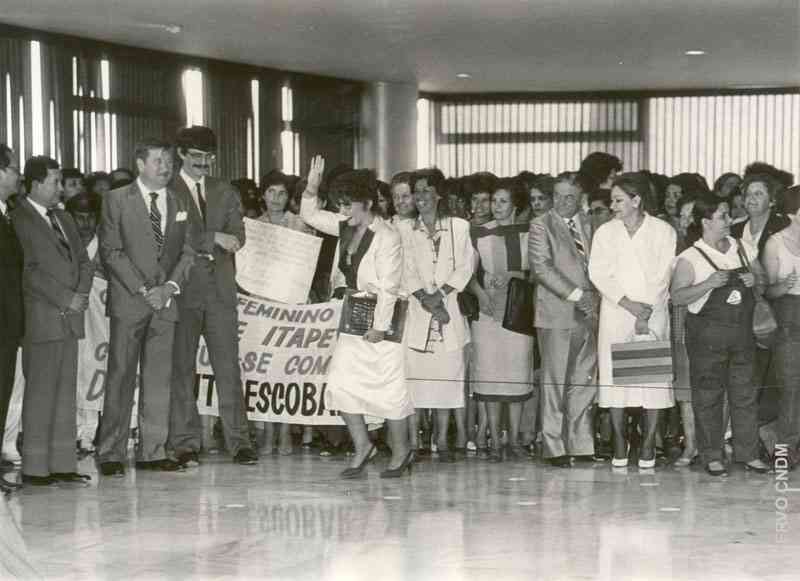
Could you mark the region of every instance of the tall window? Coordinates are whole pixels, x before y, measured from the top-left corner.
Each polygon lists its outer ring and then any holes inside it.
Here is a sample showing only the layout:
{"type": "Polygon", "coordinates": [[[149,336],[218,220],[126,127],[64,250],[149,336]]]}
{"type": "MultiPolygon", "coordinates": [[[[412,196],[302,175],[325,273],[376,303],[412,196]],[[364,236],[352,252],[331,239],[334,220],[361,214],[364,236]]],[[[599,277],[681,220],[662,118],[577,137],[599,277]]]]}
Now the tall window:
{"type": "Polygon", "coordinates": [[[260,82],[256,79],[251,80],[251,98],[252,116],[248,119],[247,132],[247,173],[249,178],[257,181],[260,174],[260,102],[260,82]]]}
{"type": "Polygon", "coordinates": [[[30,46],[31,103],[32,131],[31,137],[32,141],[32,151],[33,155],[42,155],[45,153],[44,142],[44,119],[42,97],[43,97],[42,76],[41,49],[39,41],[31,41],[30,46]]]}
{"type": "Polygon", "coordinates": [[[186,102],[186,126],[199,125],[204,125],[204,105],[203,82],[203,72],[198,69],[192,68],[184,70],[182,78],[183,90],[186,102]]]}
{"type": "Polygon", "coordinates": [[[749,162],[764,161],[791,172],[800,178],[800,132],[796,131],[800,118],[800,94],[754,94],[746,95],[672,97],[649,99],[648,131],[647,144],[649,170],[670,175],[685,172],[699,173],[712,180],[729,171],[740,173],[749,162]]]}
{"type": "Polygon", "coordinates": [[[621,158],[627,171],[645,169],[670,176],[684,172],[701,173],[711,183],[721,174],[729,171],[740,173],[749,162],[763,161],[800,176],[800,133],[796,129],[800,116],[800,90],[785,90],[756,94],[664,96],[617,96],[582,98],[580,94],[549,100],[547,95],[496,100],[475,96],[420,99],[418,103],[418,164],[437,165],[446,175],[460,176],[479,171],[490,171],[502,176],[514,175],[523,170],[552,173],[577,169],[582,158],[592,151],[605,151],[621,158]]]}
{"type": "Polygon", "coordinates": [[[300,163],[299,160],[300,151],[299,142],[299,134],[292,130],[293,113],[294,109],[292,89],[285,85],[281,89],[281,104],[283,128],[281,132],[282,166],[282,171],[286,174],[295,175],[299,170],[300,163]]]}

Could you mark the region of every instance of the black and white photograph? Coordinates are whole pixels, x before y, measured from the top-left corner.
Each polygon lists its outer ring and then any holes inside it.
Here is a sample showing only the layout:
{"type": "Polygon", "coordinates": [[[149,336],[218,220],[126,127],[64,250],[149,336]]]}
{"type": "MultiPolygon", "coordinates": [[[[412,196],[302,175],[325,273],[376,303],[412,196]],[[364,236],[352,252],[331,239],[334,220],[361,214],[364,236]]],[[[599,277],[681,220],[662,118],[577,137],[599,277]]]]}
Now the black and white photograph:
{"type": "Polygon", "coordinates": [[[800,578],[800,240],[800,0],[4,0],[0,6],[0,580],[563,581],[794,581],[800,578]]]}

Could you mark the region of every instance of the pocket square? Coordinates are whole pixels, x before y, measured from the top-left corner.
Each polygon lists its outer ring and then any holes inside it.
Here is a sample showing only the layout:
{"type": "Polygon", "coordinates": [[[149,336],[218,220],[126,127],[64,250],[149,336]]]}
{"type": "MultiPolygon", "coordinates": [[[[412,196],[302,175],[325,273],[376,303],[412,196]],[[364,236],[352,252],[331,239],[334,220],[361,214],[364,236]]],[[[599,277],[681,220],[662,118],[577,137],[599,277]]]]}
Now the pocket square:
{"type": "Polygon", "coordinates": [[[187,212],[185,211],[180,211],[176,213],[176,216],[175,221],[177,222],[181,222],[186,221],[187,217],[187,212]]]}

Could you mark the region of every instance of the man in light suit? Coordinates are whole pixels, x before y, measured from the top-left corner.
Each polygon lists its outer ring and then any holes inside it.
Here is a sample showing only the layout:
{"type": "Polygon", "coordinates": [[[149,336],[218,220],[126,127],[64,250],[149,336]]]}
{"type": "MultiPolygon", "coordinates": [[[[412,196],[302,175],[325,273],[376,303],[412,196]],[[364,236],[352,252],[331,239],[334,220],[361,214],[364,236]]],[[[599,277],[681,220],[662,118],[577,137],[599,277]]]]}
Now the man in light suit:
{"type": "Polygon", "coordinates": [[[48,485],[60,482],[82,483],[90,477],[77,473],[76,432],[76,406],[78,339],[84,338],[84,312],[87,308],[93,268],[81,240],[77,227],[69,214],[57,208],[62,191],[61,174],[58,163],[50,158],[36,155],[26,162],[25,179],[28,195],[12,213],[14,226],[22,246],[24,258],[23,285],[25,313],[25,336],[23,342],[23,367],[26,380],[22,412],[23,439],[22,462],[22,481],[35,485],[48,485]]]}
{"type": "Polygon", "coordinates": [[[193,262],[189,216],[189,199],[168,187],[173,171],[173,154],[171,146],[163,141],[150,139],[137,144],[135,153],[139,176],[134,182],[110,192],[104,197],[99,235],[101,256],[108,274],[107,312],[110,318],[110,340],[104,402],[97,455],[101,473],[108,476],[123,476],[137,369],[140,365],[139,416],[139,440],[136,468],[165,471],[180,470],[180,464],[167,456],[173,340],[178,313],[175,297],[181,290],[193,262]]]}
{"type": "Polygon", "coordinates": [[[200,334],[204,336],[213,369],[225,442],[236,463],[250,465],[257,463],[257,454],[251,449],[239,361],[237,297],[234,254],[246,241],[239,196],[232,185],[209,175],[211,166],[215,159],[216,137],[208,127],[193,126],[181,130],[177,137],[177,151],[183,165],[173,181],[174,189],[191,201],[189,215],[194,234],[196,262],[177,302],[180,314],[175,336],[169,447],[181,464],[198,465],[202,436],[202,426],[197,409],[195,390],[196,360],[200,334]]]}
{"type": "Polygon", "coordinates": [[[597,350],[596,331],[598,296],[591,284],[587,271],[592,235],[590,219],[579,208],[581,192],[573,174],[561,174],[554,185],[553,209],[531,222],[529,236],[529,262],[536,286],[535,309],[535,322],[542,360],[542,381],[541,410],[544,456],[553,466],[570,467],[572,456],[590,460],[594,453],[592,418],[592,406],[596,393],[597,350]]]}

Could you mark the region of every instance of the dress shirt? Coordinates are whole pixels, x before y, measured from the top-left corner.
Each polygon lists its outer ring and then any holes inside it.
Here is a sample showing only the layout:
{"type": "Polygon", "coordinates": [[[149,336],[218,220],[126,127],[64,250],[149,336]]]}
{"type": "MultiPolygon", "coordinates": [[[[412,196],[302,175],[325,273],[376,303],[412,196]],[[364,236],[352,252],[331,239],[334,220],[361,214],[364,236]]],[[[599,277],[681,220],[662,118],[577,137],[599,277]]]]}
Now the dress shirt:
{"type": "MultiPolygon", "coordinates": [[[[156,205],[161,215],[161,230],[163,235],[166,236],[167,214],[167,187],[156,190],[148,189],[143,183],[140,178],[137,178],[137,184],[142,194],[149,215],[151,200],[150,193],[157,193],[158,197],[156,201],[156,205]]],[[[180,294],[180,286],[172,280],[168,280],[165,284],[171,285],[176,290],[175,294],[180,294]]],[[[169,307],[171,299],[167,302],[166,306],[169,307]]],[[[139,290],[141,294],[145,288],[139,290]]]]}
{"type": "Polygon", "coordinates": [[[205,176],[201,176],[200,180],[195,180],[187,174],[183,168],[180,171],[180,175],[186,184],[188,189],[201,216],[203,216],[198,197],[197,184],[199,184],[207,206],[208,200],[205,185],[205,176]]]}
{"type": "MultiPolygon", "coordinates": [[[[583,235],[581,222],[579,217],[579,213],[576,213],[575,215],[569,218],[562,217],[567,228],[571,232],[569,224],[571,220],[574,224],[579,236],[585,252],[586,252],[586,258],[588,261],[588,248],[583,235]]],[[[577,286],[567,297],[566,300],[572,302],[579,302],[583,295],[583,290],[577,286]]]]}
{"type": "Polygon", "coordinates": [[[158,193],[156,205],[161,215],[161,229],[162,235],[166,235],[167,215],[168,210],[167,199],[167,191],[166,187],[156,190],[149,189],[143,184],[140,178],[137,178],[137,183],[142,195],[146,207],[149,215],[151,200],[150,193],[158,193]]]}
{"type": "MultiPolygon", "coordinates": [[[[49,228],[51,226],[50,218],[46,213],[50,210],[30,197],[26,198],[46,222],[49,228]]],[[[61,222],[55,214],[53,214],[53,217],[57,223],[66,240],[66,233],[61,222]]]]}

